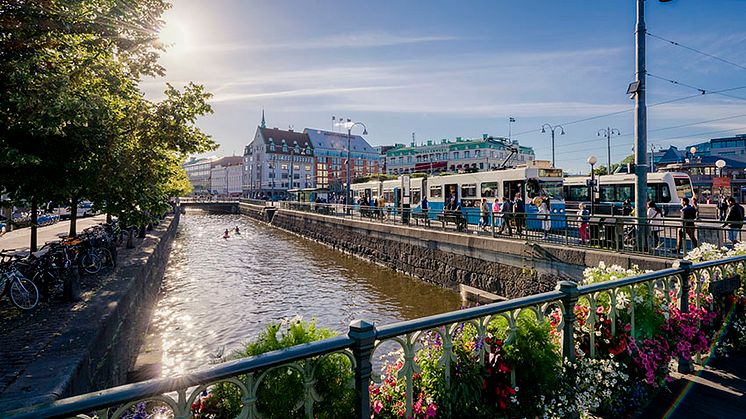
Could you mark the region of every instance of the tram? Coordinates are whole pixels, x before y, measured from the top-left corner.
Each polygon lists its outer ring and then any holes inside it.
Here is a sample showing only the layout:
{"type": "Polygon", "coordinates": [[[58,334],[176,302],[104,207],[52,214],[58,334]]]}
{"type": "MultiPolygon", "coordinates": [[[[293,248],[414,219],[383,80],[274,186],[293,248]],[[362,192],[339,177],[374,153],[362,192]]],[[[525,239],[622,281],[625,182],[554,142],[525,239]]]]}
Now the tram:
{"type": "MultiPolygon", "coordinates": [[[[692,198],[693,192],[691,180],[687,174],[675,172],[664,172],[662,173],[648,173],[647,178],[647,196],[649,200],[653,200],[663,211],[665,217],[679,217],[683,198],[692,198]]],[[[632,174],[615,174],[598,176],[598,197],[594,206],[595,214],[620,214],[622,204],[628,199],[634,207],[635,201],[634,195],[636,176],[632,174]]],[[[590,204],[590,190],[589,185],[590,177],[582,176],[578,177],[569,177],[564,179],[564,193],[566,208],[571,211],[577,210],[579,203],[590,204]]]]}
{"type": "MultiPolygon", "coordinates": [[[[563,193],[563,169],[552,168],[547,165],[535,164],[530,166],[522,166],[517,168],[482,172],[426,177],[419,177],[400,176],[397,180],[372,181],[350,185],[355,201],[359,202],[367,197],[369,201],[384,196],[388,213],[396,213],[401,209],[402,199],[402,189],[407,181],[410,192],[410,207],[413,212],[421,212],[422,197],[427,195],[429,206],[429,216],[434,219],[443,211],[447,203],[453,198],[460,204],[469,224],[478,224],[481,198],[486,198],[492,208],[492,202],[503,197],[514,199],[518,194],[526,205],[526,212],[530,214],[538,213],[538,208],[533,203],[534,199],[541,196],[550,197],[550,210],[552,214],[552,228],[564,228],[565,224],[564,218],[565,208],[563,193]]],[[[540,224],[536,217],[528,216],[528,229],[534,224],[540,224]]]]}

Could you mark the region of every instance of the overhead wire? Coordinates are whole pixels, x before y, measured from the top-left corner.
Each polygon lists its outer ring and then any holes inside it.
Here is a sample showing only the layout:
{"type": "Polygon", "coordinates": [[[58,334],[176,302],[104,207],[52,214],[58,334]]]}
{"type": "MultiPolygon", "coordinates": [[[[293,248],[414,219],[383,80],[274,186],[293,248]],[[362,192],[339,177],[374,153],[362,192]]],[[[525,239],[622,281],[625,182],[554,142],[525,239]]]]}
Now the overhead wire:
{"type": "Polygon", "coordinates": [[[646,32],[648,36],[652,37],[671,44],[688,50],[699,54],[728,64],[739,68],[746,71],[746,66],[736,63],[727,59],[722,58],[718,56],[713,55],[697,49],[680,43],[672,40],[667,39],[658,35],[653,34],[649,32],[646,32]]]}

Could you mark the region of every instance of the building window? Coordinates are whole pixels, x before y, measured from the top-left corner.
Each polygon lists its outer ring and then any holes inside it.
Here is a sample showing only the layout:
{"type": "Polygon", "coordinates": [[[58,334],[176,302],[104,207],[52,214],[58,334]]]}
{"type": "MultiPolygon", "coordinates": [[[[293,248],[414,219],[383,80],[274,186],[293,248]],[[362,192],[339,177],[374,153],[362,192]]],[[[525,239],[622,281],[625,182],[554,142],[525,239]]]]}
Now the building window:
{"type": "Polygon", "coordinates": [[[289,168],[288,164],[284,163],[282,164],[281,165],[281,169],[284,170],[288,170],[288,166],[289,168]]]}
{"type": "Polygon", "coordinates": [[[312,170],[312,166],[310,165],[305,165],[305,169],[308,173],[309,172],[312,170]]]}
{"type": "Polygon", "coordinates": [[[459,152],[454,152],[453,155],[453,159],[455,160],[459,159],[459,152]]]}
{"type": "Polygon", "coordinates": [[[465,151],[464,153],[464,157],[465,159],[469,159],[470,157],[470,151],[465,151]]]}

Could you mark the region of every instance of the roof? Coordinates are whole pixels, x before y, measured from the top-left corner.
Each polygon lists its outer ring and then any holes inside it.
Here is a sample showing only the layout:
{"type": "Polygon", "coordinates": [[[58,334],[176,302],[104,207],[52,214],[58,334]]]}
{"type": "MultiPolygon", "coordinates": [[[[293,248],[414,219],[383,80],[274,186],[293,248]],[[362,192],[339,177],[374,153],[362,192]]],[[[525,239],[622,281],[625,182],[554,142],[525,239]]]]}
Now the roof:
{"type": "Polygon", "coordinates": [[[221,166],[225,167],[239,165],[243,164],[243,156],[227,156],[216,160],[212,161],[212,167],[221,166]]]}
{"type": "Polygon", "coordinates": [[[267,145],[274,144],[276,147],[273,153],[286,154],[290,154],[290,151],[284,152],[281,147],[284,142],[289,147],[293,147],[297,144],[302,149],[306,149],[306,154],[313,155],[313,146],[307,134],[303,132],[290,131],[286,130],[282,130],[275,128],[268,128],[258,127],[258,131],[260,132],[266,146],[267,145]]]}
{"type": "MultiPolygon", "coordinates": [[[[331,132],[317,129],[307,128],[303,131],[310,139],[315,149],[329,150],[346,151],[348,138],[346,133],[336,132],[331,132]]],[[[352,135],[350,139],[351,152],[379,154],[362,136],[356,135],[352,135]]]]}
{"type": "Polygon", "coordinates": [[[657,163],[659,164],[674,163],[678,163],[684,160],[686,157],[685,153],[672,145],[669,149],[664,152],[660,159],[657,163]]]}

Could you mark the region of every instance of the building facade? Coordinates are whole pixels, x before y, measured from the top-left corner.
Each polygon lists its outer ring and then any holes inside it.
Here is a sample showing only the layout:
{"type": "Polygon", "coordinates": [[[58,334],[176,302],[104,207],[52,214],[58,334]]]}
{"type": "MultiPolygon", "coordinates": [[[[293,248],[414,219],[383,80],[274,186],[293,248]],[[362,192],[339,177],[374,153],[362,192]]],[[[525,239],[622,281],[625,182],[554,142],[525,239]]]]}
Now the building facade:
{"type": "Polygon", "coordinates": [[[212,157],[206,157],[208,158],[191,159],[182,165],[193,188],[193,194],[198,195],[209,194],[211,186],[211,171],[213,163],[219,159],[212,157]]]}
{"type": "Polygon", "coordinates": [[[245,147],[244,156],[243,195],[252,198],[264,198],[274,200],[280,200],[288,198],[288,189],[315,188],[314,148],[307,134],[290,130],[283,130],[259,126],[252,141],[245,147]]]}
{"type": "MultiPolygon", "coordinates": [[[[315,174],[315,187],[330,190],[331,200],[336,197],[343,196],[347,181],[347,161],[348,137],[346,133],[335,132],[306,128],[304,132],[312,143],[315,160],[314,164],[315,174]]],[[[380,154],[362,137],[358,135],[351,135],[349,139],[350,147],[350,176],[353,181],[358,177],[381,174],[380,154]]]]}
{"type": "Polygon", "coordinates": [[[221,158],[217,160],[213,161],[211,170],[210,183],[210,191],[212,194],[228,196],[240,196],[242,193],[242,179],[244,171],[243,165],[244,161],[243,156],[231,156],[221,158]]]}
{"type": "Polygon", "coordinates": [[[481,139],[466,139],[458,137],[453,141],[444,139],[439,142],[428,140],[425,144],[408,146],[400,145],[386,152],[386,173],[393,175],[421,172],[432,173],[446,172],[483,171],[499,167],[514,167],[521,164],[526,164],[535,160],[535,154],[532,148],[519,145],[517,141],[512,141],[505,138],[493,138],[485,134],[481,139]]]}
{"type": "Polygon", "coordinates": [[[695,149],[694,157],[705,157],[709,156],[733,159],[737,161],[746,162],[746,134],[739,134],[732,137],[710,139],[709,141],[693,145],[688,146],[685,150],[691,154],[691,148],[694,147],[695,149]]]}

